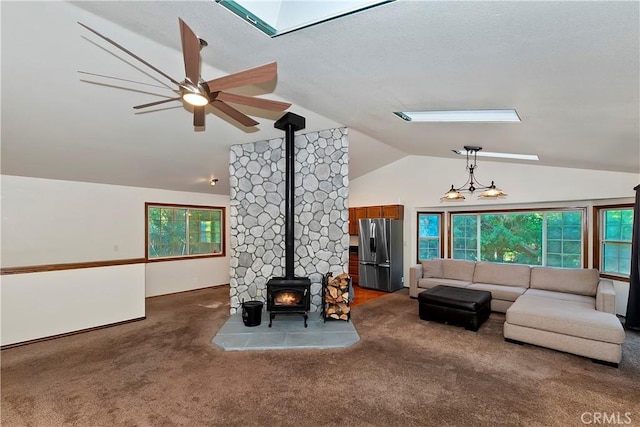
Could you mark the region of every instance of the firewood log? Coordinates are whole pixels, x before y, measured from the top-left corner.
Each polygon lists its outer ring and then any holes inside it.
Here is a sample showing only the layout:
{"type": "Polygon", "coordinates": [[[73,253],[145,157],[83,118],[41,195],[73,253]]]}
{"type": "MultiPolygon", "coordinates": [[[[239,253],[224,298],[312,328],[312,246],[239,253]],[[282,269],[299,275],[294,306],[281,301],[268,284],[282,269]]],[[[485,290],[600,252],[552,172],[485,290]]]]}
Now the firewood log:
{"type": "Polygon", "coordinates": [[[337,298],[338,294],[338,290],[335,288],[332,287],[328,289],[330,294],[333,298],[337,298]]]}

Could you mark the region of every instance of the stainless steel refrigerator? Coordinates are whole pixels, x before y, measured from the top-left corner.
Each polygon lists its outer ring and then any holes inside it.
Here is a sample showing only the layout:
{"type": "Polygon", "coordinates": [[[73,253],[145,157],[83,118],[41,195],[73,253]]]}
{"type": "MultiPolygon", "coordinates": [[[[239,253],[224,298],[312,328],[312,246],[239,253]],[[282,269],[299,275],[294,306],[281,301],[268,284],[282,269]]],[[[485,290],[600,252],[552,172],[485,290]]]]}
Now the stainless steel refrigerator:
{"type": "Polygon", "coordinates": [[[359,224],[359,244],[358,248],[359,268],[359,286],[389,292],[393,292],[403,288],[403,221],[388,219],[360,219],[359,224]]]}

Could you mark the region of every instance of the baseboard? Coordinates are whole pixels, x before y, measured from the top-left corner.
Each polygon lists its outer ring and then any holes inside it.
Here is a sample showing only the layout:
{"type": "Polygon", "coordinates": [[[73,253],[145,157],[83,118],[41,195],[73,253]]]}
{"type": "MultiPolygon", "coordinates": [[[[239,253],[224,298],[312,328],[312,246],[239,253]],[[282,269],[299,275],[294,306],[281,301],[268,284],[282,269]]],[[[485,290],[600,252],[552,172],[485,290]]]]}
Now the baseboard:
{"type": "Polygon", "coordinates": [[[122,325],[138,321],[145,320],[146,316],[141,317],[123,321],[113,323],[89,328],[79,330],[55,335],[51,336],[34,339],[0,346],[0,350],[4,350],[17,347],[60,338],[84,333],[98,330],[122,325]]]}
{"type": "Polygon", "coordinates": [[[190,289],[164,294],[155,295],[149,296],[145,296],[145,299],[174,295],[203,290],[206,289],[215,288],[225,286],[230,286],[230,284],[228,283],[224,283],[222,284],[206,286],[200,288],[190,289]]]}

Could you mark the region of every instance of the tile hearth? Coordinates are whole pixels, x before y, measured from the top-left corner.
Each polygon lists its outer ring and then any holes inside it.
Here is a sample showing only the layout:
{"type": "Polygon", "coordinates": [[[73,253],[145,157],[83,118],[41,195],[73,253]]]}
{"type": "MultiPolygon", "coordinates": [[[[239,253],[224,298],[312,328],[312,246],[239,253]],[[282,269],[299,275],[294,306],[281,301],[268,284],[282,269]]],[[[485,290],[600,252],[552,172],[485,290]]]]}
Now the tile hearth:
{"type": "Polygon", "coordinates": [[[212,343],[225,351],[262,350],[307,349],[346,348],[358,342],[360,338],[352,322],[340,321],[331,321],[323,322],[319,312],[309,312],[308,327],[304,328],[303,316],[295,315],[278,315],[273,321],[272,328],[268,327],[270,314],[263,310],[261,324],[252,328],[245,326],[240,313],[232,314],[213,339],[212,343]]]}

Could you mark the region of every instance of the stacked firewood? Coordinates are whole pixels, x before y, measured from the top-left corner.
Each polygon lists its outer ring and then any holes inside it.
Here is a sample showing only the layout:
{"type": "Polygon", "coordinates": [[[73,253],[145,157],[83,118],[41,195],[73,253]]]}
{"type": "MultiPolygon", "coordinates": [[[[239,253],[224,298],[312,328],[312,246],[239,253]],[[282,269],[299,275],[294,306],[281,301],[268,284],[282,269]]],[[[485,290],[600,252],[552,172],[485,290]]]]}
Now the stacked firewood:
{"type": "Polygon", "coordinates": [[[350,308],[348,304],[349,300],[349,276],[343,273],[335,277],[327,277],[327,282],[325,294],[325,304],[326,306],[325,317],[342,320],[348,320],[350,308]]]}

